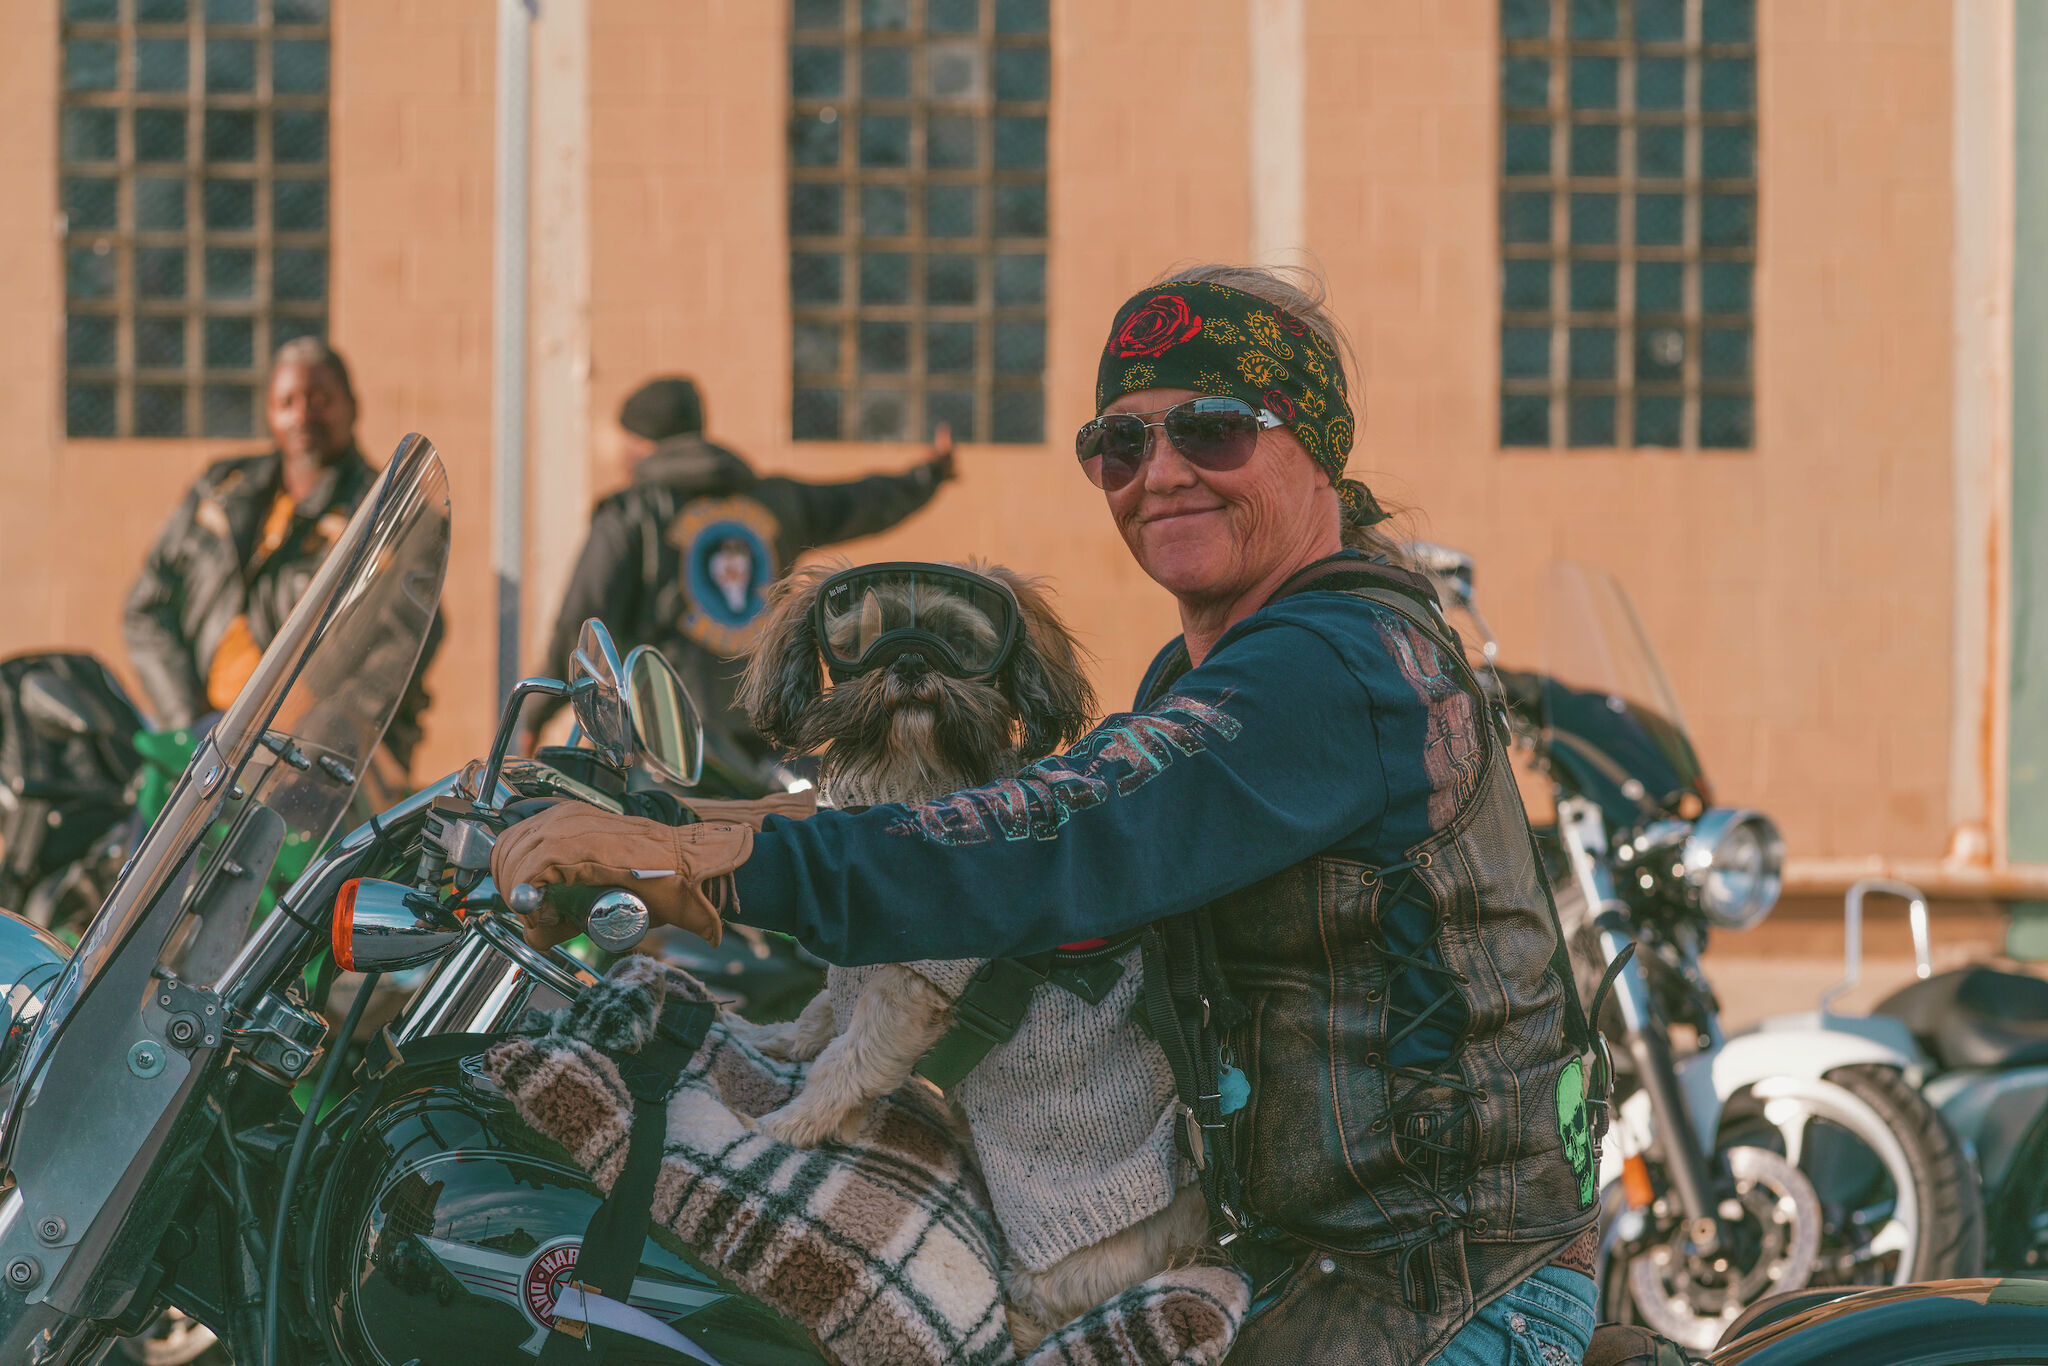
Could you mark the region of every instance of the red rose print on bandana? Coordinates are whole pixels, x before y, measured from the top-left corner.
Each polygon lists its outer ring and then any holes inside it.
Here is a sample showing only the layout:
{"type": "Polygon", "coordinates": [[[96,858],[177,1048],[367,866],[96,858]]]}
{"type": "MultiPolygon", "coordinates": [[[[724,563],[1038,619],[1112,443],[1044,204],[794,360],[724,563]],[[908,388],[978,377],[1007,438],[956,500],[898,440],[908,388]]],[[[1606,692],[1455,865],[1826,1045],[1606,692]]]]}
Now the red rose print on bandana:
{"type": "Polygon", "coordinates": [[[1192,315],[1185,300],[1178,295],[1157,294],[1126,320],[1111,344],[1119,357],[1156,356],[1200,333],[1203,319],[1192,315]]]}
{"type": "Polygon", "coordinates": [[[1296,420],[1296,410],[1293,401],[1286,395],[1277,389],[1266,389],[1262,396],[1263,406],[1282,422],[1290,425],[1296,420]]]}

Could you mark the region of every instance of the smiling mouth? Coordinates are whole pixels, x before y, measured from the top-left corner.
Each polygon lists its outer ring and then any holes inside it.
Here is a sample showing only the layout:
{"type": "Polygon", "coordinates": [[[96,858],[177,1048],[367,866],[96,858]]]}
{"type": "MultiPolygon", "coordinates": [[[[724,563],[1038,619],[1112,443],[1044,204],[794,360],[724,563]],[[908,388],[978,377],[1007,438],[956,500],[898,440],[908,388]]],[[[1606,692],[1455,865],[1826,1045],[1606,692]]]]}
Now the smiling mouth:
{"type": "Polygon", "coordinates": [[[1144,518],[1146,525],[1155,525],[1223,511],[1223,506],[1219,506],[1177,509],[1144,518]]]}

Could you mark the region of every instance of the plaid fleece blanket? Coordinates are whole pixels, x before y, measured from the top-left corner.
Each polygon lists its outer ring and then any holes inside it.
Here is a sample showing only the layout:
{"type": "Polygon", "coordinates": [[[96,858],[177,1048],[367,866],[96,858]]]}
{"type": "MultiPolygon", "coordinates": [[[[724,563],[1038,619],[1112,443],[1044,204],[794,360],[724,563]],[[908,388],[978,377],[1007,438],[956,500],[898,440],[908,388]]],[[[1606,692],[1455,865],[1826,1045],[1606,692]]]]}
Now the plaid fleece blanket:
{"type": "MultiPolygon", "coordinates": [[[[772,1061],[715,1025],[668,1102],[666,1144],[650,1217],[657,1228],[717,1271],[808,1330],[823,1352],[845,1366],[987,1366],[1016,1362],[1001,1299],[1002,1245],[965,1136],[936,1092],[915,1082],[872,1108],[857,1144],[804,1151],[781,1144],[741,1122],[779,1106],[800,1088],[805,1065],[772,1061]]],[[[487,1054],[486,1068],[530,1127],[564,1148],[607,1191],[625,1166],[632,1102],[615,1066],[600,1050],[635,1051],[648,1036],[669,992],[703,1000],[709,995],[693,977],[645,957],[629,957],[564,1012],[540,1017],[487,1054]]],[[[1046,1338],[1023,1366],[1205,1366],[1222,1360],[1249,1304],[1249,1283],[1235,1268],[1204,1264],[1169,1271],[1118,1296],[1046,1338]]]]}

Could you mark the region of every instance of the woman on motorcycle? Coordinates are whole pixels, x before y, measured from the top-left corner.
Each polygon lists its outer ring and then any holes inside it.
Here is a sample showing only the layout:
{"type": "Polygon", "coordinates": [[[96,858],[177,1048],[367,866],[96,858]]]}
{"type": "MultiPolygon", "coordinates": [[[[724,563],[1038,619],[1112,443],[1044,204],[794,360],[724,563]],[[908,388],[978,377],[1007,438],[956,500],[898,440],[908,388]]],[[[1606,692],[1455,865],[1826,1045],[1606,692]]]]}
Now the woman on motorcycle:
{"type": "Polygon", "coordinates": [[[1148,670],[1133,712],[1112,717],[1072,747],[993,785],[931,802],[769,821],[760,833],[718,822],[676,828],[578,809],[535,818],[505,836],[493,861],[498,884],[626,881],[631,871],[678,870],[632,883],[664,919],[715,936],[720,916],[792,934],[829,961],[850,963],[1022,955],[1202,909],[1234,1009],[1217,1056],[1250,1082],[1227,1122],[1248,1232],[1231,1245],[1255,1280],[1255,1302],[1232,1362],[1577,1362],[1592,1329],[1595,1178],[1580,1053],[1587,1037],[1500,733],[1425,585],[1400,569],[1371,493],[1342,475],[1356,431],[1337,331],[1319,285],[1248,267],[1200,267],[1143,288],[1117,312],[1097,370],[1096,417],[1080,430],[1076,452],[1136,561],[1177,599],[1183,630],[1148,670]]]}

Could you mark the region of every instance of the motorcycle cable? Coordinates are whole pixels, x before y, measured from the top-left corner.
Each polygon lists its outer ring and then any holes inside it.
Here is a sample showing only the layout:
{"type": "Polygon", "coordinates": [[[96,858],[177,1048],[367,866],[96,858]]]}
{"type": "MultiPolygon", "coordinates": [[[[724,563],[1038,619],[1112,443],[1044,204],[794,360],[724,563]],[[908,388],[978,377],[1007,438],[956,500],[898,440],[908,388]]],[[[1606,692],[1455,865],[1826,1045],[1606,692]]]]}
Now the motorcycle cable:
{"type": "Polygon", "coordinates": [[[326,1096],[336,1076],[347,1047],[369,1003],[381,973],[364,974],[354,1000],[317,1079],[300,1122],[285,1169],[266,1257],[264,1313],[261,1347],[263,1366],[281,1366],[276,1344],[279,1327],[278,1303],[283,1249],[294,1189],[326,1096]]]}

